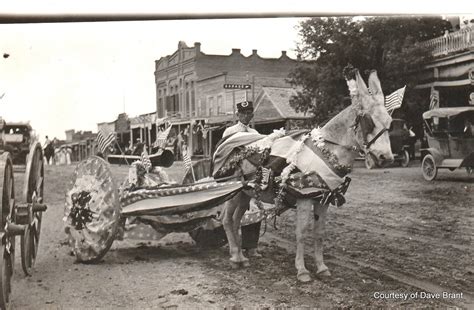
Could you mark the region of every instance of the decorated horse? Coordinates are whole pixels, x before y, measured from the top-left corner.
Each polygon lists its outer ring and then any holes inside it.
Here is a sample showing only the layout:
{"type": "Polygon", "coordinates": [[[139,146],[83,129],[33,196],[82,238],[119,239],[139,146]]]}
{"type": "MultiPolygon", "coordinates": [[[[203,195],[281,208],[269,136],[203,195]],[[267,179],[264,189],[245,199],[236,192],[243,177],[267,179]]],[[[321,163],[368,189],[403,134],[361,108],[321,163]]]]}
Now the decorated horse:
{"type": "Polygon", "coordinates": [[[340,205],[345,202],[344,195],[350,182],[349,174],[355,159],[362,152],[371,154],[380,165],[393,161],[388,133],[388,129],[392,120],[384,105],[384,97],[376,71],[371,72],[368,81],[369,89],[357,69],[351,69],[344,72],[352,103],[321,128],[315,128],[310,131],[301,131],[286,133],[282,129],[267,136],[254,133],[235,133],[219,144],[213,158],[213,176],[217,179],[233,177],[244,179],[245,188],[225,204],[223,219],[223,224],[229,244],[230,260],[233,267],[248,266],[249,262],[242,252],[239,230],[241,220],[250,199],[255,198],[257,202],[267,202],[276,204],[279,208],[296,207],[296,238],[297,246],[295,262],[298,281],[307,282],[312,279],[304,261],[304,237],[314,221],[314,255],[318,275],[330,276],[330,272],[323,259],[323,240],[327,210],[329,205],[340,205]]]}

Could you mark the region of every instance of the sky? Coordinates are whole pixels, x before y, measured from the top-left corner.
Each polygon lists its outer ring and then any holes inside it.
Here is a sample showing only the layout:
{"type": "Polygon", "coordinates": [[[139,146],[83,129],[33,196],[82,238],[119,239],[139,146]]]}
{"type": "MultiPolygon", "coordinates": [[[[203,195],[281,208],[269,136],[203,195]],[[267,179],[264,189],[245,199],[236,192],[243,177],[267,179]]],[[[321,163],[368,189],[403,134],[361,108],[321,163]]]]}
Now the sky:
{"type": "MultiPolygon", "coordinates": [[[[280,56],[284,49],[290,57],[296,58],[295,48],[299,39],[296,26],[302,21],[305,14],[319,14],[370,13],[374,7],[332,7],[337,1],[321,6],[317,1],[301,4],[299,0],[285,1],[259,2],[246,0],[233,2],[227,7],[212,6],[212,1],[185,1],[173,2],[168,1],[140,2],[144,5],[131,8],[123,1],[116,0],[111,6],[93,7],[83,6],[89,2],[49,1],[32,1],[27,6],[11,4],[0,10],[0,16],[51,16],[69,14],[106,14],[113,16],[155,14],[157,18],[178,17],[182,14],[203,18],[211,16],[233,17],[236,13],[255,18],[261,14],[285,18],[203,19],[73,23],[0,24],[0,54],[9,53],[9,58],[0,58],[0,98],[0,116],[7,121],[29,121],[43,140],[45,135],[65,140],[65,129],[97,131],[97,123],[114,121],[119,113],[125,112],[131,117],[155,111],[154,61],[176,51],[179,41],[183,41],[189,46],[193,46],[194,42],[201,42],[201,49],[204,53],[230,55],[232,48],[240,48],[243,55],[249,55],[253,49],[257,49],[260,56],[271,58],[280,56]],[[71,6],[64,3],[83,3],[71,6]]],[[[396,12],[407,13],[404,6],[386,6],[374,12],[383,14],[396,12]]],[[[447,12],[445,8],[431,11],[435,6],[431,6],[419,13],[430,13],[447,12]]]]}

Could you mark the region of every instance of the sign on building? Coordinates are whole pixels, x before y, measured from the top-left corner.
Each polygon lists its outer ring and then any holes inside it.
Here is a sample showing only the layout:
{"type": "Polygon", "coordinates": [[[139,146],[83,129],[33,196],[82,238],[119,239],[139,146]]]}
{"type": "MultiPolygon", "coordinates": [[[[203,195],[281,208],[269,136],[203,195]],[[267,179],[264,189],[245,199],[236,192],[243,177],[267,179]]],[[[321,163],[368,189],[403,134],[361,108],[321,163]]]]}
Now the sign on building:
{"type": "Polygon", "coordinates": [[[251,85],[249,84],[225,84],[223,85],[224,89],[251,89],[251,85]]]}

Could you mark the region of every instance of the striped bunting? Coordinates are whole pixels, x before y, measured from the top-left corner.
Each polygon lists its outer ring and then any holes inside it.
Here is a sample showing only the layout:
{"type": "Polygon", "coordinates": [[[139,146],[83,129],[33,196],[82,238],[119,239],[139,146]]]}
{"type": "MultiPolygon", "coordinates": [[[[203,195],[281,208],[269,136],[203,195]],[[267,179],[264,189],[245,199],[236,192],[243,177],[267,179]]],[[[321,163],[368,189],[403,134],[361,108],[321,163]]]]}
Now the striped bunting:
{"type": "Polygon", "coordinates": [[[125,194],[121,198],[121,202],[123,206],[122,214],[128,216],[165,215],[179,214],[186,217],[186,213],[196,211],[213,208],[228,200],[242,188],[242,182],[229,182],[217,183],[213,182],[211,183],[204,183],[188,186],[173,186],[160,188],[151,190],[147,189],[139,190],[125,194]]]}
{"type": "Polygon", "coordinates": [[[403,99],[406,87],[405,85],[404,87],[397,90],[391,94],[385,97],[385,106],[388,112],[389,111],[394,110],[400,108],[402,104],[403,99]]]}
{"type": "Polygon", "coordinates": [[[115,132],[111,132],[107,134],[100,130],[98,133],[97,138],[97,142],[98,148],[101,153],[104,153],[110,145],[114,142],[116,138],[115,136],[115,132]]]}

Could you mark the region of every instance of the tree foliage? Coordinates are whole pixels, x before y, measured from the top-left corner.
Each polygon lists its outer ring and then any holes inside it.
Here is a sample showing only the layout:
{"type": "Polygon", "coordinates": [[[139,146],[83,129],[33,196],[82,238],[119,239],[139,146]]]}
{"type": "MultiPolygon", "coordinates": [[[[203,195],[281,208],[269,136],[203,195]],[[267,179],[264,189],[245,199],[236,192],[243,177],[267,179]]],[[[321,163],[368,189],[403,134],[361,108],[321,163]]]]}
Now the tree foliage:
{"type": "MultiPolygon", "coordinates": [[[[298,53],[307,61],[300,65],[290,74],[289,81],[298,89],[297,96],[291,99],[290,104],[298,111],[313,113],[315,123],[323,123],[332,117],[349,104],[347,85],[342,75],[343,68],[350,63],[360,71],[362,75],[372,69],[376,69],[382,85],[383,90],[386,95],[407,84],[404,102],[408,101],[408,97],[412,96],[414,101],[415,92],[411,91],[417,83],[415,72],[430,60],[430,52],[417,43],[441,36],[446,30],[451,28],[448,22],[437,17],[372,17],[361,19],[349,17],[340,18],[314,18],[303,21],[300,25],[299,30],[301,41],[297,47],[298,53]]],[[[408,105],[404,104],[399,112],[407,114],[408,105]]]]}

